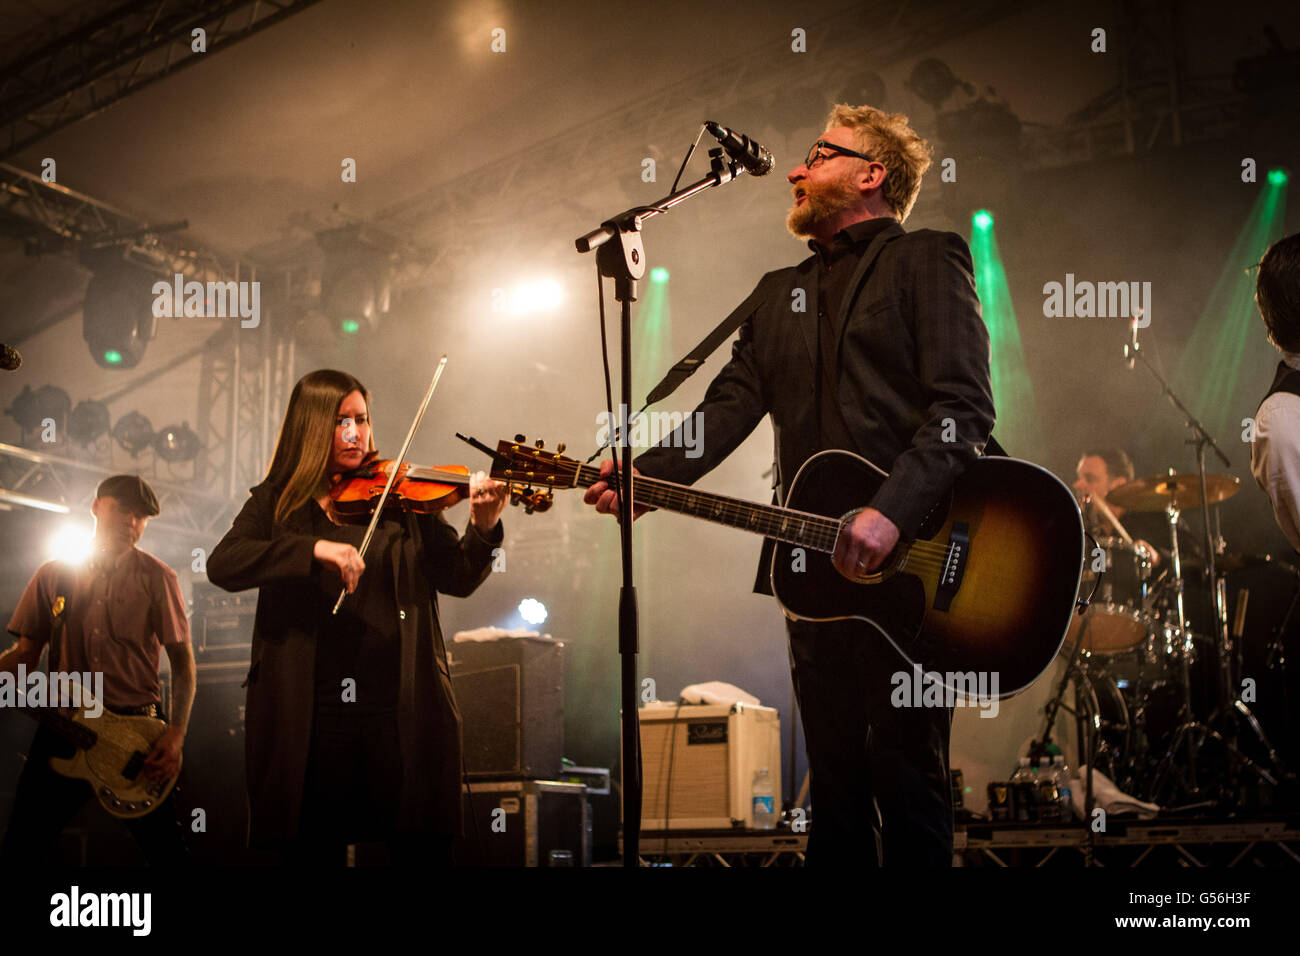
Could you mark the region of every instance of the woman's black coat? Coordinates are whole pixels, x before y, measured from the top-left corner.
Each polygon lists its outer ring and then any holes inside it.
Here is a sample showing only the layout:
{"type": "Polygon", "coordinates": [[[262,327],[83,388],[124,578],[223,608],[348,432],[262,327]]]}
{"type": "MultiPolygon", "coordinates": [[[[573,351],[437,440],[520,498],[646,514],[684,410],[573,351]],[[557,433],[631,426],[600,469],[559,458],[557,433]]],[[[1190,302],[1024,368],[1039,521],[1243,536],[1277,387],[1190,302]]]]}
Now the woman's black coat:
{"type": "MultiPolygon", "coordinates": [[[[297,834],[312,729],[318,607],[322,602],[322,574],[338,576],[314,560],[310,510],[320,507],[311,500],[278,525],[272,521],[279,490],[265,483],[251,489],[251,496],[207,561],[208,580],[229,591],[260,588],[247,684],[245,752],[250,816],[249,841],[254,846],[274,845],[297,834]]],[[[399,831],[460,833],[461,717],[453,696],[444,642],[438,619],[436,592],[462,597],[471,594],[490,573],[494,548],[503,537],[500,523],[486,537],[470,526],[461,537],[442,516],[404,515],[405,533],[392,538],[389,557],[400,627],[401,655],[398,719],[403,768],[399,831]]]]}

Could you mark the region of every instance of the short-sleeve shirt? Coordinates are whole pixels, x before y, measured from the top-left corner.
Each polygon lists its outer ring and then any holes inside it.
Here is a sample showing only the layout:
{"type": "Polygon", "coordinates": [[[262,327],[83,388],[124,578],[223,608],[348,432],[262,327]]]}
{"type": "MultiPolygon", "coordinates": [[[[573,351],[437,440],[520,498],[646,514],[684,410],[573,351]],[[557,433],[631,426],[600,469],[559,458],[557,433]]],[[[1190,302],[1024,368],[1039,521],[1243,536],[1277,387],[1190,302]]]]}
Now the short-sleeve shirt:
{"type": "MultiPolygon", "coordinates": [[[[1294,548],[1300,552],[1300,396],[1288,390],[1277,390],[1283,383],[1283,372],[1281,368],[1272,390],[1262,403],[1256,415],[1254,438],[1251,448],[1251,464],[1253,477],[1272,502],[1276,521],[1294,548]]],[[[1300,370],[1300,354],[1283,352],[1283,363],[1289,369],[1300,370]]]]}
{"type": "Polygon", "coordinates": [[[93,557],[80,566],[51,561],[42,566],[30,581],[8,625],[9,632],[44,646],[55,632],[54,613],[57,598],[63,596],[63,625],[50,651],[50,671],[103,673],[104,705],[110,709],[134,708],[160,702],[159,655],[160,646],[189,643],[191,634],[177,573],[153,556],[134,547],[114,559],[93,557]]]}

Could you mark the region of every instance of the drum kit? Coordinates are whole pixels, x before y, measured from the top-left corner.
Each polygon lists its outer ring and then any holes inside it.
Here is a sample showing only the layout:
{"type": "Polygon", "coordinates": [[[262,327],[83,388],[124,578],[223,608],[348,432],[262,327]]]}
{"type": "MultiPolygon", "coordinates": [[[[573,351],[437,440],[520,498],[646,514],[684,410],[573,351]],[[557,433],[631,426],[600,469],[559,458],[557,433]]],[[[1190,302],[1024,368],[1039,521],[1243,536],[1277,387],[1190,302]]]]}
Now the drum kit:
{"type": "Polygon", "coordinates": [[[1193,507],[1208,510],[1239,491],[1238,479],[1220,475],[1170,473],[1132,481],[1083,502],[1112,536],[1098,536],[1085,568],[1080,612],[1073,620],[1061,652],[1070,662],[1047,712],[1046,742],[1060,708],[1073,715],[1078,723],[1081,761],[1106,773],[1127,794],[1172,809],[1276,805],[1280,781],[1291,779],[1255,711],[1257,699],[1285,733],[1288,719],[1283,638],[1291,624],[1300,592],[1300,571],[1285,562],[1224,550],[1222,538],[1205,537],[1214,552],[1209,560],[1184,562],[1178,531],[1182,511],[1193,507]],[[1168,525],[1168,551],[1162,555],[1132,537],[1114,510],[1162,515],[1168,525]],[[1262,705],[1262,686],[1268,686],[1268,708],[1262,705]],[[1073,707],[1066,703],[1069,686],[1074,686],[1073,707]]]}

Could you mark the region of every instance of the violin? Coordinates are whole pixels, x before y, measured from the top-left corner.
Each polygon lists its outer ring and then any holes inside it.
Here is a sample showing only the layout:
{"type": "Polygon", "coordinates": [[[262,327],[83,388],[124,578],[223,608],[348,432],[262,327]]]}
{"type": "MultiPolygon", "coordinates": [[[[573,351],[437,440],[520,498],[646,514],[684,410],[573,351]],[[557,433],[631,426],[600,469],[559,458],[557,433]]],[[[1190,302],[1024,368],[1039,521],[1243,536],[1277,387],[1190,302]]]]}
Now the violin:
{"type": "MultiPolygon", "coordinates": [[[[463,465],[423,466],[406,463],[399,466],[384,507],[385,513],[404,511],[420,514],[434,514],[454,505],[467,496],[470,482],[469,468],[463,465]]],[[[332,485],[329,494],[336,514],[341,521],[364,524],[370,520],[396,463],[394,459],[380,459],[377,452],[369,452],[360,464],[350,472],[331,476],[332,485]]],[[[511,485],[509,503],[524,506],[528,513],[545,510],[552,504],[546,490],[520,489],[511,485]]]]}

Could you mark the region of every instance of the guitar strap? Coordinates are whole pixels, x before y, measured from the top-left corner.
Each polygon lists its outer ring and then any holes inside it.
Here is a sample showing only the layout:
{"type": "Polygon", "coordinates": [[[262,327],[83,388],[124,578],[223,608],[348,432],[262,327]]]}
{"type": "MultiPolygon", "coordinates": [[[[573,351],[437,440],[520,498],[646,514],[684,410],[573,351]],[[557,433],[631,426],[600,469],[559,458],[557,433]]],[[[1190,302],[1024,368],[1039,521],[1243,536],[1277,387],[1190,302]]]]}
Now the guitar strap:
{"type": "Polygon", "coordinates": [[[55,594],[50,606],[52,625],[48,649],[48,670],[51,672],[59,670],[59,652],[66,630],[69,611],[70,596],[72,592],[72,569],[65,563],[60,561],[56,564],[55,585],[55,594]]]}
{"type": "Polygon", "coordinates": [[[683,358],[672,367],[663,379],[647,396],[646,405],[654,404],[668,397],[688,378],[753,314],[766,292],[766,282],[761,281],[744,301],[683,358]]]}
{"type": "MultiPolygon", "coordinates": [[[[671,368],[665,376],[648,394],[645,402],[646,406],[652,405],[668,397],[688,378],[753,314],[767,290],[767,281],[761,281],[751,294],[685,356],[671,368]]],[[[885,229],[872,240],[863,256],[863,260],[869,268],[887,243],[899,237],[896,229],[885,229]]],[[[1006,452],[991,433],[984,449],[984,455],[1007,456],[1006,452]]]]}

